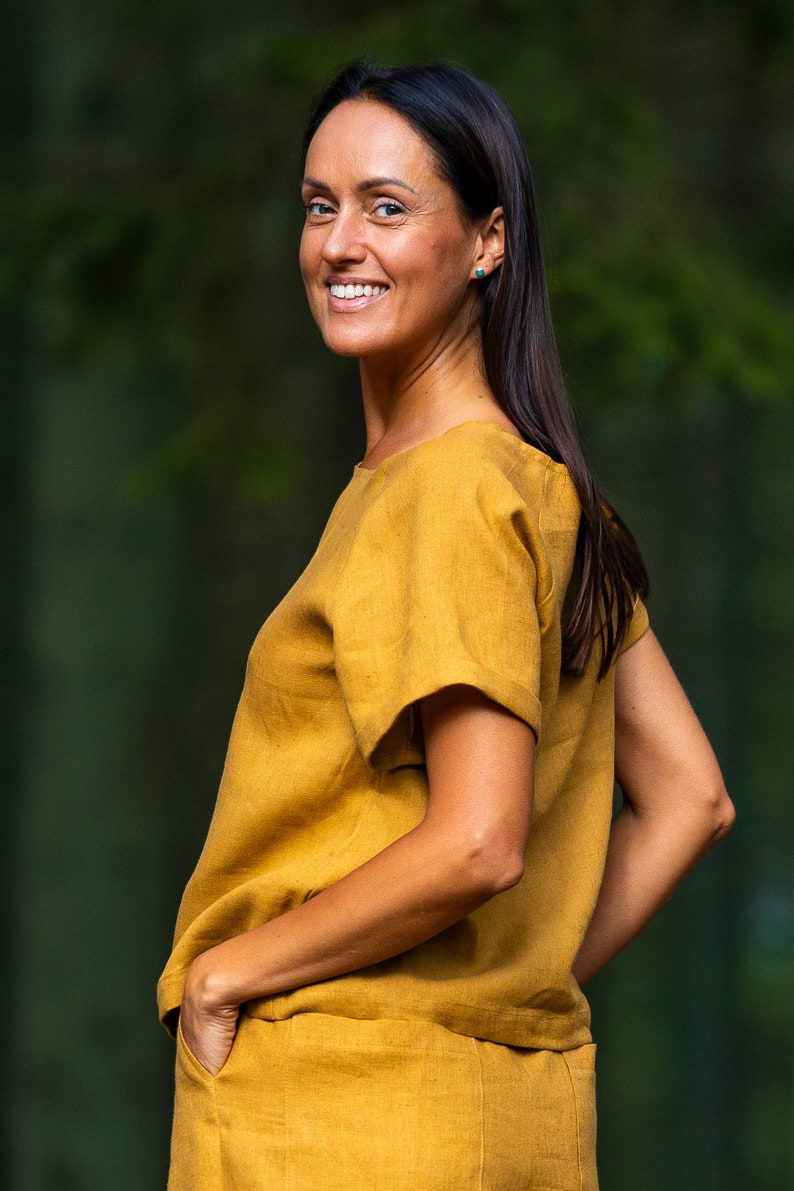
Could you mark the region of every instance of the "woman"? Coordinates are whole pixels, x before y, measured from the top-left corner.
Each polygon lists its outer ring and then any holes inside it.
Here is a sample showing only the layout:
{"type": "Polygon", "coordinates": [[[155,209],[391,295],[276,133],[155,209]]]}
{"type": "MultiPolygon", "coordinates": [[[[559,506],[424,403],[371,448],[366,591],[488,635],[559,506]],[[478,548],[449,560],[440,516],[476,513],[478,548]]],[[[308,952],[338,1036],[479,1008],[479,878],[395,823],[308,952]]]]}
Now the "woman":
{"type": "Polygon", "coordinates": [[[330,350],[359,358],[368,445],[305,573],[263,627],[253,647],[210,834],[181,906],[174,950],[159,987],[161,1016],[178,1035],[177,1094],[170,1189],[433,1191],[595,1188],[593,1050],[582,985],[662,906],[693,862],[730,827],[732,812],[711,748],[647,624],[645,569],[631,534],[597,494],[574,431],[550,325],[529,169],[520,135],[502,99],[462,71],[441,65],[380,71],[355,63],[330,84],[307,130],[301,268],[312,313],[330,350]],[[624,807],[611,824],[613,776],[623,789],[624,807]]]}

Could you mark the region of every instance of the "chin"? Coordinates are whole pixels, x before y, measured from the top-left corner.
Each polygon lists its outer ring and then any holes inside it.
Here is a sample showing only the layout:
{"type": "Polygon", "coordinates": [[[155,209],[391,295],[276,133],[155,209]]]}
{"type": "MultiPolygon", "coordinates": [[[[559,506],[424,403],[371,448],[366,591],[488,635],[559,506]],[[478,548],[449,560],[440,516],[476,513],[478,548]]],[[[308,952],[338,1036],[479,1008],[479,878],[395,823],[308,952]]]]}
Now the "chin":
{"type": "Polygon", "coordinates": [[[359,358],[378,354],[384,349],[373,344],[371,339],[348,334],[340,334],[332,332],[323,332],[323,338],[324,342],[329,351],[338,356],[359,358]]]}

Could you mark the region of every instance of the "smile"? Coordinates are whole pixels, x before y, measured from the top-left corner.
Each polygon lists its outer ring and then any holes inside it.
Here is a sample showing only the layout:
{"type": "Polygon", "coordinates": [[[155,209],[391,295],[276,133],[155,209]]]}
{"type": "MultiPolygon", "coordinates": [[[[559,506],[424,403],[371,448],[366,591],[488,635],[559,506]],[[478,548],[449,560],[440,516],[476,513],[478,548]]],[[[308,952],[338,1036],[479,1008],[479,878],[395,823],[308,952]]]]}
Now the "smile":
{"type": "Polygon", "coordinates": [[[364,284],[330,284],[330,291],[333,297],[349,300],[362,297],[377,297],[388,290],[388,286],[364,284]]]}

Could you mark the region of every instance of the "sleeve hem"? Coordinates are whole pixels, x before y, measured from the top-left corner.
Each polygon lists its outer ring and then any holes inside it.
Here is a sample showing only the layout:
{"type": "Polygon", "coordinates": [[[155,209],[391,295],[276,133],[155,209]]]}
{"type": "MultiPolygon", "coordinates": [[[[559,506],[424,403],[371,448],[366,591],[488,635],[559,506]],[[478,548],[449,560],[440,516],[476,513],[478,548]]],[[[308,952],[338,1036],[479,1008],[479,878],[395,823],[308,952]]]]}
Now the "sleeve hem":
{"type": "Polygon", "coordinates": [[[639,641],[649,628],[649,619],[647,611],[643,602],[638,599],[635,603],[634,613],[620,650],[621,655],[639,641]]]}
{"type": "Polygon", "coordinates": [[[357,733],[358,744],[364,757],[372,767],[393,767],[399,764],[417,764],[424,760],[419,750],[411,747],[405,739],[390,741],[389,737],[401,713],[418,701],[451,685],[466,685],[475,688],[528,724],[538,739],[541,727],[541,707],[539,699],[526,687],[510,678],[470,660],[450,661],[446,666],[432,675],[393,689],[375,713],[364,718],[357,733]]]}

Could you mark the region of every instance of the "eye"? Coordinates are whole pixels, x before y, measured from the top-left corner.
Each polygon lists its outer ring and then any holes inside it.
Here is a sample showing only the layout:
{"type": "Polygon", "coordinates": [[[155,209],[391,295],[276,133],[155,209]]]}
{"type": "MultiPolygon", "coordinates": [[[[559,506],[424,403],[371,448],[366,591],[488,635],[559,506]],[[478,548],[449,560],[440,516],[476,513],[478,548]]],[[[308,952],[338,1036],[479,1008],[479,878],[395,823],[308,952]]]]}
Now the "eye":
{"type": "Polygon", "coordinates": [[[322,218],[330,216],[334,214],[334,210],[332,206],[320,199],[316,199],[306,202],[304,205],[307,217],[313,218],[322,218]]]}
{"type": "Polygon", "coordinates": [[[373,213],[381,217],[388,218],[392,218],[404,214],[404,208],[399,204],[391,200],[380,200],[374,208],[373,213]]]}

